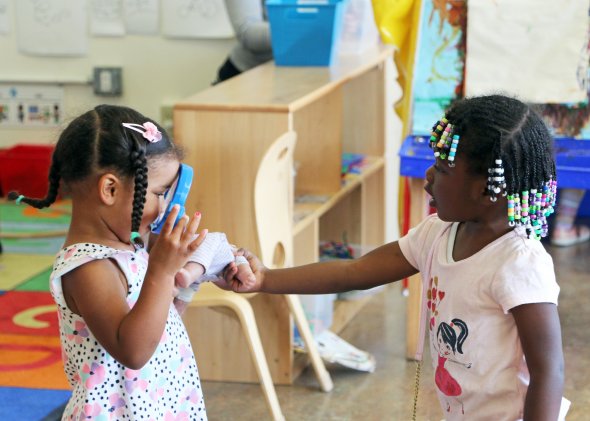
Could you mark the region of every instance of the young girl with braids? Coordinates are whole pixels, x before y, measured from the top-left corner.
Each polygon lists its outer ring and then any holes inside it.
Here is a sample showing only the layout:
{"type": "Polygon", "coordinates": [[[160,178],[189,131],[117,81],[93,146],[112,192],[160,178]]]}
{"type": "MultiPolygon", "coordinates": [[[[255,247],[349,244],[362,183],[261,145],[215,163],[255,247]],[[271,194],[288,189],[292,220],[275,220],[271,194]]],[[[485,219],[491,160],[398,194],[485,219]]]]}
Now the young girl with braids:
{"type": "MultiPolygon", "coordinates": [[[[201,214],[180,217],[178,205],[173,207],[159,235],[149,240],[149,252],[144,248],[142,238],[148,238],[151,224],[162,211],[162,198],[178,176],[181,154],[162,128],[136,111],[125,107],[102,105],[74,119],[65,129],[56,144],[49,176],[49,189],[46,199],[34,199],[11,192],[8,197],[37,208],[47,207],[55,201],[61,185],[72,198],[72,218],[63,249],[57,254],[50,280],[51,293],[57,304],[63,360],[67,377],[74,391],[61,419],[137,419],[168,420],[177,419],[206,420],[206,415],[197,367],[189,339],[180,316],[173,303],[176,279],[180,287],[187,287],[211,266],[220,265],[220,251],[230,255],[221,267],[232,261],[232,268],[238,269],[224,235],[215,235],[208,239],[206,229],[196,236],[201,214]]],[[[246,279],[249,271],[248,265],[240,265],[239,279],[246,279]]]]}
{"type": "MultiPolygon", "coordinates": [[[[257,278],[256,287],[249,288],[234,284],[233,290],[277,293],[322,294],[369,288],[399,280],[421,272],[424,283],[422,327],[428,326],[432,363],[436,370],[437,390],[445,420],[557,420],[562,400],[564,369],[560,324],[557,308],[558,288],[551,258],[538,240],[547,234],[547,216],[552,212],[555,201],[556,181],[551,136],[540,117],[521,101],[507,97],[495,95],[458,100],[434,127],[430,143],[437,161],[427,170],[425,189],[431,197],[430,204],[439,212],[428,217],[400,240],[385,245],[357,259],[325,262],[292,268],[272,270],[265,268],[257,257],[246,251],[246,255],[257,278]]],[[[226,281],[231,282],[234,268],[226,272],[226,281]]]]}

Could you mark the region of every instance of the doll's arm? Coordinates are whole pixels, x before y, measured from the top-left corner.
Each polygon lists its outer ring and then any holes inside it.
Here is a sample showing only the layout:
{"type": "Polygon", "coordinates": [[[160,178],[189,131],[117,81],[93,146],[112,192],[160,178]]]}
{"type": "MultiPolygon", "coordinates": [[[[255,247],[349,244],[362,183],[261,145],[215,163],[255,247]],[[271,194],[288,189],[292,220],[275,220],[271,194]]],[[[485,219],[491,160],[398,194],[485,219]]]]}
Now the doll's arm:
{"type": "Polygon", "coordinates": [[[194,294],[198,289],[200,283],[193,280],[199,280],[206,270],[201,264],[193,262],[189,262],[175,275],[175,293],[174,304],[178,313],[182,315],[186,309],[194,294]]]}
{"type": "Polygon", "coordinates": [[[237,273],[235,276],[239,282],[241,282],[244,288],[253,288],[256,282],[256,277],[252,269],[248,260],[242,254],[238,254],[237,250],[234,249],[235,259],[235,264],[237,268],[237,273]]]}
{"type": "Polygon", "coordinates": [[[222,271],[229,263],[234,261],[234,255],[230,246],[224,233],[215,232],[209,233],[196,251],[189,258],[189,262],[184,266],[185,274],[180,271],[177,275],[176,284],[178,291],[175,301],[175,305],[180,314],[186,309],[186,303],[190,302],[194,294],[199,288],[202,282],[218,279],[222,271]]]}
{"type": "Polygon", "coordinates": [[[419,271],[411,265],[403,254],[397,241],[382,246],[361,257],[354,259],[340,259],[281,269],[269,269],[264,266],[258,257],[246,250],[242,250],[244,257],[246,257],[255,276],[255,280],[252,287],[246,287],[243,283],[236,280],[237,267],[233,262],[225,272],[223,284],[219,284],[220,287],[238,292],[255,292],[260,291],[269,293],[292,294],[324,294],[370,288],[399,280],[415,274],[419,271]]]}

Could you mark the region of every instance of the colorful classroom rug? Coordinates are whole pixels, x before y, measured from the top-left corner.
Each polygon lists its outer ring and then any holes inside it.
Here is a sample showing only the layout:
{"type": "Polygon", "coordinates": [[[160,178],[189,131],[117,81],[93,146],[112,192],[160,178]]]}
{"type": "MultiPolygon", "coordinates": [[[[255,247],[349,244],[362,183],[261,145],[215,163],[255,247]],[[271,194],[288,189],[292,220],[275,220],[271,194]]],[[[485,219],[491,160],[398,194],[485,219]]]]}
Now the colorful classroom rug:
{"type": "Polygon", "coordinates": [[[0,239],[4,251],[0,256],[0,420],[40,421],[66,402],[71,394],[63,370],[58,330],[58,323],[55,305],[50,295],[48,282],[55,253],[59,250],[64,240],[63,235],[44,238],[12,238],[19,236],[14,234],[34,234],[64,231],[69,223],[68,203],[59,203],[56,210],[37,210],[0,201],[0,239]]]}
{"type": "Polygon", "coordinates": [[[2,200],[0,204],[0,240],[2,244],[3,252],[8,253],[55,254],[62,244],[69,224],[71,213],[71,203],[67,201],[58,201],[49,208],[40,210],[27,206],[21,206],[2,200]]]}

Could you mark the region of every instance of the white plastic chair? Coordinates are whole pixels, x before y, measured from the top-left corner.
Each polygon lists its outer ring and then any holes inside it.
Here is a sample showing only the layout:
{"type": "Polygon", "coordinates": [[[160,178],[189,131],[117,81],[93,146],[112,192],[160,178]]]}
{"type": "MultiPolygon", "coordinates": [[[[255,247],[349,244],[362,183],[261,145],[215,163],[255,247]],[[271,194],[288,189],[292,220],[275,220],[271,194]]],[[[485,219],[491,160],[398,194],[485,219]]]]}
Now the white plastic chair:
{"type": "MultiPolygon", "coordinates": [[[[292,165],[296,134],[291,131],[275,140],[265,154],[258,169],[254,190],[258,240],[261,253],[260,258],[267,267],[274,268],[292,265],[293,186],[292,165]]],[[[249,300],[254,294],[239,294],[222,290],[211,283],[204,283],[189,305],[195,307],[225,307],[234,312],[239,320],[248,344],[267,404],[274,420],[284,420],[262,345],[253,310],[249,300]]],[[[285,295],[288,305],[304,341],[321,388],[325,393],[333,389],[332,380],[321,359],[297,295],[285,295]]]]}
{"type": "MultiPolygon", "coordinates": [[[[293,176],[293,154],[296,141],[296,132],[288,132],[276,140],[269,148],[262,159],[257,172],[254,191],[254,202],[260,257],[265,266],[271,268],[289,267],[293,265],[293,207],[294,199],[293,176]]],[[[321,388],[325,392],[332,390],[333,384],[330,376],[321,358],[300,301],[299,296],[295,295],[285,295],[289,308],[303,340],[321,388]]]]}

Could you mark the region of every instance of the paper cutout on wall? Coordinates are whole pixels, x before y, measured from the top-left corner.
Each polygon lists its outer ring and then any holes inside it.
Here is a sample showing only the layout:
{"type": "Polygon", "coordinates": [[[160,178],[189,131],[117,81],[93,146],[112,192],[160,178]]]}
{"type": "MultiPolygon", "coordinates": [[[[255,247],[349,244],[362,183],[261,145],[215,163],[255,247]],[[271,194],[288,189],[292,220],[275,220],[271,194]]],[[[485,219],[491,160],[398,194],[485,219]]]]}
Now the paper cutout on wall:
{"type": "Polygon", "coordinates": [[[105,36],[121,36],[125,35],[125,28],[123,20],[123,9],[122,0],[91,0],[89,13],[90,27],[90,31],[92,35],[105,36]]]}
{"type": "Polygon", "coordinates": [[[223,0],[167,0],[162,3],[162,34],[169,37],[184,38],[230,38],[234,36],[233,28],[231,26],[223,0]]]}
{"type": "Polygon", "coordinates": [[[79,56],[87,53],[87,27],[86,2],[78,0],[20,0],[15,2],[16,6],[16,13],[17,43],[21,52],[33,55],[60,56],[79,56]]]}
{"type": "Polygon", "coordinates": [[[514,95],[525,101],[536,103],[554,103],[577,102],[586,100],[588,57],[588,1],[577,1],[557,2],[553,0],[480,0],[469,3],[469,18],[467,22],[467,43],[465,89],[465,95],[470,96],[494,93],[502,93],[514,95]]]}

